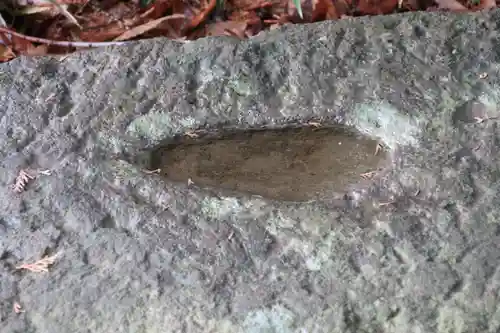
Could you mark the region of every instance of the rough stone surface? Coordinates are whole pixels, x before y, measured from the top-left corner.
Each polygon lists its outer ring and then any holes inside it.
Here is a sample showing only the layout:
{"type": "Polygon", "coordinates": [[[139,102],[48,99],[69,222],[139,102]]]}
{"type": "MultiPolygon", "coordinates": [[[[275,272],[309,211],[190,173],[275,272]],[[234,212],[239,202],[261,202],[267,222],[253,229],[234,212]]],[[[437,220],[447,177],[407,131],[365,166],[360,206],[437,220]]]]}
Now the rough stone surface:
{"type": "Polygon", "coordinates": [[[500,11],[465,15],[417,14],[358,19],[283,28],[245,41],[220,38],[180,44],[163,40],[147,41],[120,48],[82,52],[65,59],[20,59],[0,66],[0,326],[2,332],[66,333],[71,332],[260,332],[383,332],[428,333],[498,332],[500,328],[500,197],[500,129],[495,118],[500,97],[500,11]],[[385,143],[391,153],[391,163],[370,182],[362,182],[327,201],[288,203],[165,181],[160,175],[145,173],[151,152],[181,134],[199,129],[277,128],[311,121],[343,125],[385,143]],[[52,175],[38,175],[21,194],[12,193],[11,186],[20,168],[52,171],[52,175]],[[57,261],[45,274],[16,269],[17,265],[59,252],[57,261]],[[462,115],[469,101],[484,104],[484,122],[464,121],[462,115]],[[18,302],[26,312],[14,313],[13,302],[18,302]]]}

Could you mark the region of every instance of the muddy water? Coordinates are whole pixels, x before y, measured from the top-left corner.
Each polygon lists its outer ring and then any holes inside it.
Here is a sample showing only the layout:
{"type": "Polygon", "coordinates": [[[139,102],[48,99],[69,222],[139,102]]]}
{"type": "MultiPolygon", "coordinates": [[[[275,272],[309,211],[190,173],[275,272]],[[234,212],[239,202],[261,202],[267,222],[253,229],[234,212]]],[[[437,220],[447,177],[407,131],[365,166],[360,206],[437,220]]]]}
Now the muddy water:
{"type": "Polygon", "coordinates": [[[160,168],[163,175],[171,180],[185,182],[189,179],[197,185],[204,187],[213,187],[260,195],[268,198],[289,201],[303,201],[317,198],[322,193],[341,192],[349,185],[361,181],[360,174],[376,169],[386,158],[384,151],[375,155],[377,141],[359,137],[343,130],[328,128],[302,128],[296,129],[256,131],[227,134],[216,139],[190,139],[183,142],[162,147],[153,153],[152,165],[154,169],[160,168]]]}

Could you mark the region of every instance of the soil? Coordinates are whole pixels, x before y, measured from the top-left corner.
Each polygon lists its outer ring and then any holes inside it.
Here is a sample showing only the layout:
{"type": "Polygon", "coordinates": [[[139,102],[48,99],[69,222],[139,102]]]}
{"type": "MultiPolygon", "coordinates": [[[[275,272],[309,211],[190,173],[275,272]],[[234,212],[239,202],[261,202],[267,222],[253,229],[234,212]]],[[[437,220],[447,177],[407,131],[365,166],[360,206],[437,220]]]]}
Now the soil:
{"type": "Polygon", "coordinates": [[[161,170],[164,176],[174,181],[186,182],[191,181],[200,186],[215,187],[259,195],[272,199],[291,201],[303,201],[315,199],[323,192],[342,192],[347,186],[360,181],[362,174],[377,169],[386,158],[386,153],[379,151],[376,155],[378,141],[364,138],[339,128],[294,128],[281,130],[264,130],[234,133],[222,136],[216,139],[188,139],[180,143],[165,146],[153,153],[152,168],[161,170]]]}

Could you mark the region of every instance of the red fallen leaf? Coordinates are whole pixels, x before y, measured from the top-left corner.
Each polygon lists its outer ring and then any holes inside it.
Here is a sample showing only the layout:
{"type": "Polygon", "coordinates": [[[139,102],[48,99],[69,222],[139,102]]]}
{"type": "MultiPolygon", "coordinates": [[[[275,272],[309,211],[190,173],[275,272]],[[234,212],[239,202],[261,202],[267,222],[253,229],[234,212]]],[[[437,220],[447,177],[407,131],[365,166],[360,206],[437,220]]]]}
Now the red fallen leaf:
{"type": "Polygon", "coordinates": [[[11,38],[10,45],[12,49],[19,53],[23,53],[27,52],[27,50],[33,47],[33,43],[29,41],[14,35],[11,35],[11,38]]]}
{"type": "Polygon", "coordinates": [[[15,58],[16,56],[16,55],[11,48],[6,45],[2,44],[0,44],[0,62],[6,62],[11,60],[15,58]]]}
{"type": "Polygon", "coordinates": [[[490,9],[498,7],[495,0],[482,0],[479,6],[478,5],[479,9],[490,9]]]}
{"type": "Polygon", "coordinates": [[[409,11],[418,11],[424,9],[425,9],[425,5],[426,4],[422,5],[419,0],[402,0],[401,3],[401,8],[405,9],[409,11]]]}
{"type": "Polygon", "coordinates": [[[340,19],[343,18],[345,18],[345,16],[350,16],[352,15],[350,7],[352,6],[351,1],[352,0],[338,0],[333,2],[337,13],[338,14],[340,19]]]}
{"type": "Polygon", "coordinates": [[[183,14],[174,14],[172,15],[163,17],[159,19],[147,22],[147,23],[137,26],[125,32],[118,37],[113,40],[118,41],[128,40],[143,34],[157,27],[162,23],[168,20],[180,19],[185,18],[183,14]]]}
{"type": "Polygon", "coordinates": [[[126,28],[116,22],[115,24],[111,24],[103,27],[99,29],[88,29],[84,31],[81,31],[78,35],[81,40],[84,41],[101,42],[110,40],[119,36],[126,32],[126,28]]]}
{"type": "Polygon", "coordinates": [[[434,0],[436,4],[437,4],[439,9],[443,9],[448,10],[455,12],[463,12],[468,11],[468,8],[463,5],[457,1],[455,0],[434,0]]]}
{"type": "Polygon", "coordinates": [[[36,46],[32,45],[26,49],[23,53],[23,55],[32,56],[43,56],[48,54],[49,52],[49,45],[43,44],[42,45],[36,46]]]}
{"type": "Polygon", "coordinates": [[[358,12],[362,15],[372,15],[389,14],[393,12],[398,6],[398,0],[360,0],[357,6],[358,12]]]}
{"type": "Polygon", "coordinates": [[[232,35],[241,39],[245,39],[245,31],[247,27],[247,22],[226,21],[224,22],[219,22],[212,24],[208,25],[206,31],[206,36],[225,36],[232,35]]]}
{"type": "Polygon", "coordinates": [[[193,18],[188,26],[188,29],[193,29],[197,27],[199,25],[206,19],[213,9],[215,9],[217,0],[209,0],[209,2],[206,7],[202,10],[193,18]]]}
{"type": "Polygon", "coordinates": [[[258,9],[268,7],[272,7],[273,3],[268,1],[264,1],[256,4],[253,4],[246,8],[241,8],[241,10],[249,11],[258,9]]]}
{"type": "Polygon", "coordinates": [[[326,20],[338,19],[340,16],[337,11],[336,6],[333,1],[329,0],[316,0],[313,2],[313,6],[312,21],[314,22],[326,20]]]}
{"type": "Polygon", "coordinates": [[[172,8],[172,1],[170,0],[157,0],[150,6],[152,7],[148,10],[142,15],[140,16],[147,16],[153,19],[157,19],[165,15],[170,8],[172,8]]]}

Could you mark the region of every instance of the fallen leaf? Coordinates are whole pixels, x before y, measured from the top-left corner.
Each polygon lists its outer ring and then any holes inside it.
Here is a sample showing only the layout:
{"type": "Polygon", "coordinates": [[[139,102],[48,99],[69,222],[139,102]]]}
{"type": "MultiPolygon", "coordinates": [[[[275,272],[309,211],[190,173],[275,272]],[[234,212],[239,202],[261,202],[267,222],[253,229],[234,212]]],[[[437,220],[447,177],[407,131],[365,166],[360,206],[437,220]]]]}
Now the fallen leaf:
{"type": "Polygon", "coordinates": [[[434,0],[436,4],[437,4],[439,9],[443,9],[452,11],[457,12],[463,12],[468,10],[467,8],[457,1],[455,0],[434,0]]]}
{"type": "Polygon", "coordinates": [[[398,7],[398,0],[360,0],[356,8],[358,12],[362,15],[372,15],[389,14],[395,11],[398,7]]]}
{"type": "Polygon", "coordinates": [[[14,59],[16,56],[12,49],[6,45],[2,44],[0,44],[0,62],[5,62],[14,59]]]}
{"type": "Polygon", "coordinates": [[[209,0],[209,2],[206,7],[197,14],[191,21],[188,27],[188,29],[193,29],[195,28],[202,23],[215,8],[216,6],[217,0],[209,0]]]}
{"type": "Polygon", "coordinates": [[[61,4],[59,1],[53,0],[49,0],[60,12],[61,14],[65,16],[68,20],[69,21],[75,25],[80,29],[82,29],[82,27],[74,16],[69,12],[67,8],[69,6],[61,4]]]}
{"type": "MultiPolygon", "coordinates": [[[[329,0],[315,0],[313,3],[313,8],[312,21],[316,22],[317,21],[337,19],[341,16],[337,13],[336,6],[333,1],[329,0]]],[[[341,3],[343,1],[337,1],[341,3]]]]}
{"type": "Polygon", "coordinates": [[[162,23],[169,20],[185,18],[184,14],[175,14],[163,17],[159,19],[147,22],[147,23],[137,26],[127,31],[118,37],[113,40],[115,41],[121,41],[128,40],[143,34],[157,27],[162,23]]]}
{"type": "Polygon", "coordinates": [[[97,29],[86,29],[80,32],[78,36],[81,40],[86,41],[98,42],[102,42],[116,38],[126,32],[126,27],[120,24],[116,23],[110,23],[112,24],[101,27],[97,29]]]}
{"type": "Polygon", "coordinates": [[[30,7],[21,8],[23,9],[19,10],[19,14],[25,15],[29,15],[43,13],[48,13],[46,12],[53,13],[57,13],[57,11],[54,11],[53,8],[46,6],[28,6],[30,7]]]}
{"type": "Polygon", "coordinates": [[[480,9],[492,9],[497,7],[496,1],[494,0],[482,0],[480,5],[480,9]]]}
{"type": "Polygon", "coordinates": [[[48,54],[49,52],[49,46],[45,44],[34,46],[33,44],[29,44],[31,45],[23,52],[23,55],[32,56],[43,56],[48,54]]]}
{"type": "Polygon", "coordinates": [[[247,22],[227,21],[222,21],[207,25],[202,31],[203,35],[208,36],[226,36],[231,35],[241,39],[245,38],[245,31],[247,27],[247,22]]]}
{"type": "Polygon", "coordinates": [[[263,1],[256,4],[251,4],[247,7],[241,7],[240,9],[242,10],[249,11],[258,9],[272,6],[273,5],[271,2],[267,1],[263,1]]]}

